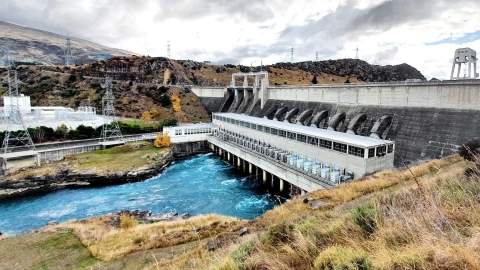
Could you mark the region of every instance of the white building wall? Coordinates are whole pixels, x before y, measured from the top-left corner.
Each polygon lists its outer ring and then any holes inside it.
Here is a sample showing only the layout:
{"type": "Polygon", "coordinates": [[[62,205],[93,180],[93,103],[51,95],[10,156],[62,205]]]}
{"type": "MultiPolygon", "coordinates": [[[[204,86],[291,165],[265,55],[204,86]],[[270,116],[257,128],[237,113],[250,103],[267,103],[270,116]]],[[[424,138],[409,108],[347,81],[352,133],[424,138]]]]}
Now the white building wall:
{"type": "Polygon", "coordinates": [[[222,128],[256,139],[287,151],[291,151],[300,155],[332,165],[355,173],[355,178],[358,178],[366,174],[381,170],[390,169],[394,168],[393,164],[394,160],[394,154],[391,153],[381,157],[372,157],[367,159],[328,149],[323,148],[305,143],[300,142],[259,131],[239,126],[225,122],[213,119],[213,123],[221,129],[222,128]]]}

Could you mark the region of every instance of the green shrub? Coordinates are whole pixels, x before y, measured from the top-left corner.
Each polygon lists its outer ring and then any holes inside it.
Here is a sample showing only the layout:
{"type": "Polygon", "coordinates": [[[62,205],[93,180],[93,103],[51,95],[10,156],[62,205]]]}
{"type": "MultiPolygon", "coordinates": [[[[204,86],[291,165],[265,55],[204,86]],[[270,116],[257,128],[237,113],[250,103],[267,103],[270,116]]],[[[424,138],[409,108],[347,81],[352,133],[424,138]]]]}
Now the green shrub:
{"type": "Polygon", "coordinates": [[[233,251],[230,255],[230,256],[234,261],[236,266],[240,268],[241,268],[246,258],[249,256],[252,249],[252,245],[249,241],[238,246],[236,250],[233,251]]]}
{"type": "Polygon", "coordinates": [[[355,224],[359,225],[365,233],[370,234],[374,232],[377,226],[376,217],[377,219],[377,214],[376,210],[372,204],[370,203],[365,203],[367,204],[362,204],[358,206],[351,211],[351,216],[355,224]]]}
{"type": "Polygon", "coordinates": [[[367,256],[365,252],[351,249],[353,248],[338,246],[332,246],[321,252],[314,261],[314,265],[313,269],[351,270],[355,270],[357,269],[362,270],[373,269],[373,265],[367,256]]]}

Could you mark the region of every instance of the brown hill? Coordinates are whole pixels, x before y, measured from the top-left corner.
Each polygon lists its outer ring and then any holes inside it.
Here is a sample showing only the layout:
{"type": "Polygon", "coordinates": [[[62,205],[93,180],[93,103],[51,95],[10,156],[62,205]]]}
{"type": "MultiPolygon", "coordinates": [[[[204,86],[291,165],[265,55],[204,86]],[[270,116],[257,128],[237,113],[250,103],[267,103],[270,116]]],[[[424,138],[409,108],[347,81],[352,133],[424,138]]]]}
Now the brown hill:
{"type": "MultiPolygon", "coordinates": [[[[66,36],[44,31],[12,24],[0,20],[0,42],[3,43],[8,38],[12,43],[12,51],[14,60],[23,64],[58,65],[64,64],[64,60],[62,56],[66,47],[66,36]]],[[[98,60],[110,58],[114,56],[129,56],[135,54],[129,51],[111,48],[82,39],[71,37],[71,50],[76,59],[75,64],[82,64],[94,62],[98,60]]]]}

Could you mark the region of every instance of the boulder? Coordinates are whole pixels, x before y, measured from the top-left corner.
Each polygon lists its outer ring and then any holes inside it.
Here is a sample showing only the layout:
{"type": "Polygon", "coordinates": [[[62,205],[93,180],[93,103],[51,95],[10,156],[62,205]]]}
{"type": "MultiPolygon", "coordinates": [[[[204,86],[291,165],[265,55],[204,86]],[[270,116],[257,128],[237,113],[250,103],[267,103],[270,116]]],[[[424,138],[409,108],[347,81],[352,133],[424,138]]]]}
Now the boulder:
{"type": "Polygon", "coordinates": [[[327,204],[327,203],[323,201],[318,200],[316,201],[311,201],[311,205],[313,210],[318,208],[319,207],[327,204]]]}
{"type": "Polygon", "coordinates": [[[218,242],[213,241],[209,241],[207,244],[206,249],[207,253],[209,251],[214,251],[219,248],[219,246],[218,242]]]}
{"type": "Polygon", "coordinates": [[[247,234],[248,233],[248,229],[249,228],[245,227],[243,228],[238,232],[239,236],[242,236],[247,234]]]}
{"type": "Polygon", "coordinates": [[[310,194],[306,194],[299,197],[299,199],[305,203],[307,203],[312,200],[312,196],[310,194]]]}

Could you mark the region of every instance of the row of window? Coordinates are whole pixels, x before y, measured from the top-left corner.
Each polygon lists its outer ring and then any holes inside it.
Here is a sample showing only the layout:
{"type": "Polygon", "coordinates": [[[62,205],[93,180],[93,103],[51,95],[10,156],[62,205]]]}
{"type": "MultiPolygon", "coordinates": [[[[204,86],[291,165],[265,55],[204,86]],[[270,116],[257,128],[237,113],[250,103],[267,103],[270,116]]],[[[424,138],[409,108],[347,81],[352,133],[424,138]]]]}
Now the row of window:
{"type": "MultiPolygon", "coordinates": [[[[212,133],[212,128],[192,128],[188,129],[183,129],[184,133],[183,135],[203,134],[208,134],[212,133]]],[[[182,129],[175,129],[175,135],[182,135],[182,129]]]]}
{"type": "MultiPolygon", "coordinates": [[[[217,120],[241,126],[259,131],[286,138],[328,149],[332,149],[339,152],[346,153],[348,148],[348,154],[361,157],[364,157],[365,153],[365,149],[360,147],[353,146],[349,146],[346,144],[335,142],[328,140],[318,138],[283,130],[255,124],[243,121],[232,119],[214,114],[213,118],[217,120]]],[[[390,144],[377,147],[376,156],[382,156],[388,153],[393,153],[393,144],[390,144]]],[[[375,157],[375,148],[368,148],[368,158],[375,157]]]]}

